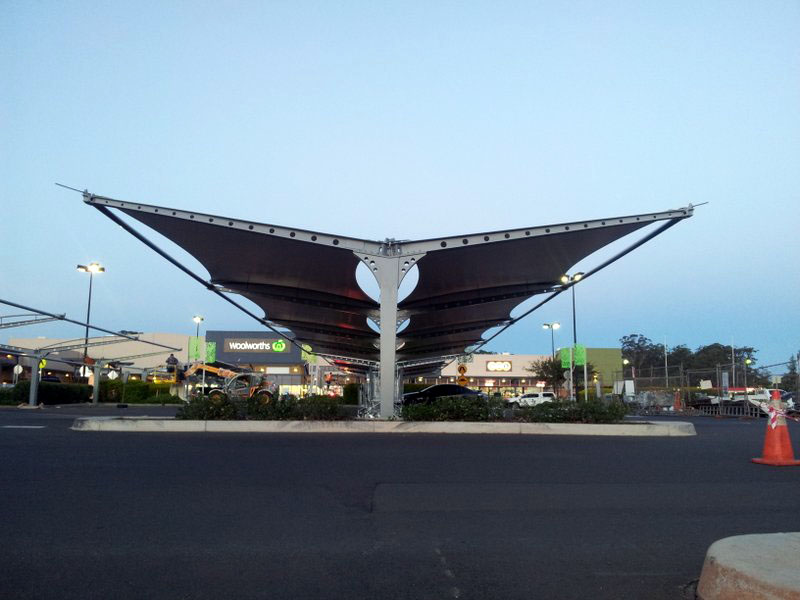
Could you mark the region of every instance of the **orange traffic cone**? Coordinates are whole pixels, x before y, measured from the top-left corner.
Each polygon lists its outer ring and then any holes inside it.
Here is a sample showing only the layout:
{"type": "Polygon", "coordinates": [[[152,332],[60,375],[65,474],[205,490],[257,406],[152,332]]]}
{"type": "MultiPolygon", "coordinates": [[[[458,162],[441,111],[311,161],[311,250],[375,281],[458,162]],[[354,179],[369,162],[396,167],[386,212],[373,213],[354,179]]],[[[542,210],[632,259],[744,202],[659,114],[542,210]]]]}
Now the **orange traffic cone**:
{"type": "Polygon", "coordinates": [[[776,466],[791,466],[800,465],[800,460],[795,460],[785,419],[783,415],[779,391],[773,390],[771,400],[763,452],[763,457],[751,459],[755,463],[776,466]]]}
{"type": "Polygon", "coordinates": [[[683,407],[682,406],[682,402],[681,395],[680,391],[675,391],[674,396],[674,405],[673,407],[675,412],[681,411],[683,407]]]}

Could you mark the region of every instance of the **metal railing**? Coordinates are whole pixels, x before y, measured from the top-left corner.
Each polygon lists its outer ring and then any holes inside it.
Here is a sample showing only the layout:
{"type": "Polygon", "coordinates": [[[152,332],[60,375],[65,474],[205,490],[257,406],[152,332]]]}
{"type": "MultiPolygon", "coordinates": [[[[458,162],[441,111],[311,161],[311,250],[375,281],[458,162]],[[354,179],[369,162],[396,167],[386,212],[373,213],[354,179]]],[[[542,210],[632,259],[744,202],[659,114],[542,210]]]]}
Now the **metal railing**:
{"type": "Polygon", "coordinates": [[[700,405],[694,408],[702,415],[709,416],[749,417],[754,418],[766,417],[766,414],[758,407],[749,402],[723,402],[719,404],[700,405]]]}

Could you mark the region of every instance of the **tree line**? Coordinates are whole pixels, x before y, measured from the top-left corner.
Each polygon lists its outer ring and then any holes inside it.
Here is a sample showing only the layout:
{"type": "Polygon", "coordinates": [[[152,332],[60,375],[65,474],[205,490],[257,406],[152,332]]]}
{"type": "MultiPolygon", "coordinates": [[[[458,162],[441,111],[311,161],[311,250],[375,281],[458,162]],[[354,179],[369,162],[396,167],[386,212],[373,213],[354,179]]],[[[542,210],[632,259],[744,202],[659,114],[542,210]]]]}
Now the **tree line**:
{"type": "MultiPolygon", "coordinates": [[[[736,382],[730,381],[730,386],[742,385],[746,379],[748,387],[770,387],[769,372],[764,368],[758,366],[757,350],[750,346],[733,347],[715,341],[692,350],[685,343],[666,348],[666,362],[671,377],[683,373],[687,385],[698,385],[701,379],[711,379],[716,383],[719,374],[724,370],[735,375],[736,382]]],[[[649,377],[664,378],[665,356],[665,345],[655,342],[641,334],[630,334],[620,338],[625,377],[649,377]]],[[[533,361],[527,370],[546,382],[547,386],[557,390],[565,384],[560,358],[533,361]]],[[[796,357],[792,356],[786,365],[786,372],[780,387],[787,390],[794,390],[798,387],[796,364],[796,357]]],[[[576,369],[576,385],[582,389],[582,369],[576,369]]]]}
{"type": "MultiPolygon", "coordinates": [[[[671,373],[676,366],[686,372],[699,371],[709,373],[721,369],[736,372],[736,385],[741,385],[746,378],[748,386],[769,386],[769,372],[764,368],[758,366],[757,350],[750,346],[733,346],[717,342],[700,346],[694,351],[684,344],[666,348],[666,361],[671,373]]],[[[630,334],[620,338],[623,359],[627,361],[626,367],[634,367],[637,376],[645,376],[653,372],[663,376],[665,361],[665,344],[655,343],[642,334],[630,334]]],[[[786,370],[781,387],[793,391],[797,386],[796,356],[791,356],[786,364],[786,370]]]]}
{"type": "MultiPolygon", "coordinates": [[[[757,364],[758,360],[756,356],[757,350],[749,346],[734,347],[716,342],[711,344],[699,346],[694,352],[684,344],[671,347],[667,347],[666,358],[669,365],[683,365],[684,369],[707,369],[714,368],[718,365],[729,365],[733,362],[738,367],[748,364],[749,369],[754,371],[758,369],[757,364]]],[[[627,360],[629,365],[638,369],[663,368],[665,361],[665,344],[655,343],[644,335],[638,334],[630,334],[619,339],[623,358],[627,360]]]]}

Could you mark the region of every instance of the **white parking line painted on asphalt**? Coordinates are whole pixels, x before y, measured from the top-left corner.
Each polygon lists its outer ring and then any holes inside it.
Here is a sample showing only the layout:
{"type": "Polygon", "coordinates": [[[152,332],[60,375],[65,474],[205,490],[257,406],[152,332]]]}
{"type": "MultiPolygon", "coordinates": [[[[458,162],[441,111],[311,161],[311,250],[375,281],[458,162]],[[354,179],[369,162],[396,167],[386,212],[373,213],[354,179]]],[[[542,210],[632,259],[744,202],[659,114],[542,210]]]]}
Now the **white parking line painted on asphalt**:
{"type": "Polygon", "coordinates": [[[6,426],[2,426],[2,428],[7,429],[41,429],[47,427],[45,426],[41,426],[19,425],[4,425],[6,426]]]}

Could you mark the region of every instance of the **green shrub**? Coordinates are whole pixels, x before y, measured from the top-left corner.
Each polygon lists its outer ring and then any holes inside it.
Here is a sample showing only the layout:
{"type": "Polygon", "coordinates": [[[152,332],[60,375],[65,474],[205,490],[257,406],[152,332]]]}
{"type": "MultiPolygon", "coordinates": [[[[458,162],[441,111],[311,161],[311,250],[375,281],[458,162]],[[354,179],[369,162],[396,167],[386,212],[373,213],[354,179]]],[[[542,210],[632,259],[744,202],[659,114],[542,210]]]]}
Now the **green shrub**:
{"type": "Polygon", "coordinates": [[[591,400],[587,402],[582,401],[574,403],[568,402],[548,402],[531,407],[523,407],[516,413],[519,419],[525,422],[579,423],[614,423],[622,420],[628,410],[622,402],[613,402],[607,405],[602,402],[591,400]]]}
{"type": "Polygon", "coordinates": [[[171,402],[174,397],[170,395],[170,390],[171,384],[167,383],[155,383],[137,380],[129,380],[126,384],[119,380],[101,380],[100,385],[99,396],[100,402],[137,404],[156,403],[162,403],[162,399],[157,397],[164,394],[170,398],[167,402],[171,402]]]}
{"type": "Polygon", "coordinates": [[[290,420],[294,418],[297,401],[295,397],[290,395],[278,396],[280,397],[269,398],[264,396],[260,397],[252,397],[248,399],[246,407],[246,415],[248,419],[259,420],[290,420]]]}
{"type": "Polygon", "coordinates": [[[342,403],[342,398],[337,396],[317,395],[303,397],[297,401],[298,418],[305,420],[337,420],[343,418],[338,406],[342,403]]]}
{"type": "Polygon", "coordinates": [[[223,396],[211,399],[204,396],[193,398],[178,409],[175,416],[176,419],[187,420],[234,420],[238,418],[238,412],[236,407],[228,398],[223,396]]]}
{"type": "Polygon", "coordinates": [[[266,402],[262,399],[252,398],[247,401],[247,419],[268,420],[336,420],[344,418],[344,413],[340,409],[342,398],[337,396],[332,397],[325,395],[308,396],[299,399],[290,395],[284,395],[266,402]]]}
{"type": "Polygon", "coordinates": [[[141,403],[144,404],[180,404],[183,402],[179,396],[168,394],[162,394],[150,396],[141,403]]]}
{"type": "Polygon", "coordinates": [[[343,392],[343,402],[346,404],[358,404],[359,400],[361,384],[355,383],[349,383],[344,385],[343,392]]]}
{"type": "Polygon", "coordinates": [[[487,399],[482,396],[472,395],[442,397],[429,404],[422,403],[403,406],[401,410],[401,417],[408,421],[494,421],[502,419],[505,405],[501,397],[494,397],[487,399]]]}
{"type": "Polygon", "coordinates": [[[16,399],[15,390],[12,386],[8,388],[0,388],[0,405],[16,405],[19,403],[16,399]]]}
{"type": "MultiPolygon", "coordinates": [[[[38,388],[38,399],[39,403],[51,405],[58,404],[69,404],[91,402],[92,386],[81,384],[46,382],[40,382],[38,388]]],[[[12,404],[29,403],[30,389],[30,380],[24,380],[17,383],[13,390],[13,399],[12,404]]]]}
{"type": "Polygon", "coordinates": [[[325,395],[304,397],[299,399],[292,395],[285,395],[273,398],[263,396],[250,398],[245,401],[233,401],[221,395],[212,395],[211,399],[207,397],[194,398],[180,408],[176,414],[176,419],[216,420],[229,420],[243,418],[254,420],[338,420],[348,418],[346,412],[340,408],[342,397],[330,397],[325,395]]]}

